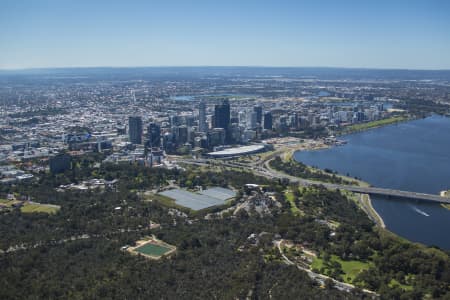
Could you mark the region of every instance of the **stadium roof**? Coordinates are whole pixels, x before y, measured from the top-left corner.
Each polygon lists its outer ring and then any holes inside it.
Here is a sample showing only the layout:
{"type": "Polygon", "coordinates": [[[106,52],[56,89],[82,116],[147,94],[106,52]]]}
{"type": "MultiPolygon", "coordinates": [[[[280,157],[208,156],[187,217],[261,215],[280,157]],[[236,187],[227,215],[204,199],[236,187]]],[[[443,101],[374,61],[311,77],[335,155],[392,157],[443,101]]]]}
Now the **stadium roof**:
{"type": "Polygon", "coordinates": [[[218,157],[222,157],[233,156],[249,154],[256,153],[264,150],[265,149],[265,145],[249,145],[251,146],[246,146],[240,147],[230,148],[219,151],[212,152],[208,153],[209,156],[218,157]]]}

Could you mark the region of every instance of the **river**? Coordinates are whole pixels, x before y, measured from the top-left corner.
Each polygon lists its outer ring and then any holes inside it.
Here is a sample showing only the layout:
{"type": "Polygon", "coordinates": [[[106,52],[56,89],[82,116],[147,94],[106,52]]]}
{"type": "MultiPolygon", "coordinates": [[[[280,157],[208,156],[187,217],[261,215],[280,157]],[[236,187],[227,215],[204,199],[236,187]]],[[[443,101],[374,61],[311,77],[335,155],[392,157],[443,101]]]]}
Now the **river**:
{"type": "MultiPolygon", "coordinates": [[[[435,115],[427,118],[378,128],[341,137],[348,142],[345,145],[326,149],[311,151],[298,151],[294,154],[295,159],[311,166],[331,169],[341,174],[360,178],[374,186],[402,190],[437,194],[442,190],[450,189],[450,118],[435,115]]],[[[429,245],[435,245],[444,249],[450,249],[450,210],[444,208],[438,204],[411,200],[395,200],[372,196],[372,204],[383,219],[388,229],[412,241],[420,242],[429,245]]]]}

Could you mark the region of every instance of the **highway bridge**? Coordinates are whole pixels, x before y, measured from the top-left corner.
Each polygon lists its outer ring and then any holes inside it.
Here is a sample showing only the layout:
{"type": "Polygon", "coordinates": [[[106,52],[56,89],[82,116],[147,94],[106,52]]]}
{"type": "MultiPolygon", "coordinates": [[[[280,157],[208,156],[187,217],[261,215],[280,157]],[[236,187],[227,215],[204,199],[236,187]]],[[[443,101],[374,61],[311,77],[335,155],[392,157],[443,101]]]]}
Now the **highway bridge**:
{"type": "Polygon", "coordinates": [[[350,185],[333,184],[309,180],[302,179],[287,175],[278,173],[274,174],[270,171],[269,171],[273,178],[284,178],[288,179],[292,182],[297,182],[301,184],[306,186],[313,185],[322,185],[329,189],[336,189],[347,190],[352,192],[368,194],[373,195],[385,196],[395,198],[403,198],[419,200],[435,202],[439,203],[450,204],[450,198],[444,197],[438,195],[406,191],[392,189],[373,187],[365,187],[350,185]]]}
{"type": "MultiPolygon", "coordinates": [[[[419,200],[435,202],[439,203],[450,204],[450,198],[438,195],[414,192],[383,188],[373,187],[364,187],[353,185],[348,185],[334,184],[315,181],[303,179],[291,176],[285,174],[269,168],[267,168],[265,173],[266,175],[270,174],[274,178],[284,178],[288,179],[292,182],[296,182],[301,184],[305,186],[314,185],[322,185],[329,189],[336,189],[347,190],[352,192],[368,194],[373,195],[385,196],[395,198],[402,198],[419,200]]],[[[260,172],[264,170],[262,170],[257,174],[264,175],[260,172]]]]}
{"type": "Polygon", "coordinates": [[[407,191],[403,191],[399,190],[389,189],[373,187],[364,187],[344,185],[324,184],[323,185],[328,188],[335,188],[347,190],[354,192],[374,195],[378,195],[391,197],[398,198],[404,198],[429,201],[441,203],[450,204],[450,198],[444,197],[437,195],[407,191]]]}
{"type": "Polygon", "coordinates": [[[347,190],[352,192],[391,197],[394,198],[399,198],[420,200],[438,203],[450,204],[450,198],[444,197],[437,195],[391,189],[372,187],[365,187],[349,185],[334,184],[300,178],[288,175],[273,169],[269,165],[267,160],[260,166],[246,164],[234,162],[215,160],[199,159],[197,160],[179,160],[179,162],[190,164],[204,165],[217,164],[228,167],[241,168],[251,171],[258,175],[273,179],[288,179],[289,181],[298,183],[304,186],[317,185],[321,185],[329,189],[336,189],[347,190]]]}

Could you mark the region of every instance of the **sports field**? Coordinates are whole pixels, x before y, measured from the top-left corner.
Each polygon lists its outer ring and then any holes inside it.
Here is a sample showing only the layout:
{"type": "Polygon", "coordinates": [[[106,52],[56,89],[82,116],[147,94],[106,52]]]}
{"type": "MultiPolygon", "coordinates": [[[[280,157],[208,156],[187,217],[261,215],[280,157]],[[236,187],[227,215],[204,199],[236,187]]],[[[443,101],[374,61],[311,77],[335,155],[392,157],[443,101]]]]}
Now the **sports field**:
{"type": "Polygon", "coordinates": [[[157,245],[152,243],[148,243],[133,250],[135,251],[142,254],[149,255],[154,257],[158,257],[163,255],[172,250],[171,248],[160,245],[157,245]]]}
{"type": "Polygon", "coordinates": [[[146,258],[153,259],[159,259],[163,257],[168,256],[174,253],[177,249],[175,246],[168,244],[163,241],[159,240],[153,235],[150,237],[146,237],[136,242],[136,246],[131,247],[127,246],[122,247],[122,250],[125,250],[133,254],[139,254],[146,258]]]}

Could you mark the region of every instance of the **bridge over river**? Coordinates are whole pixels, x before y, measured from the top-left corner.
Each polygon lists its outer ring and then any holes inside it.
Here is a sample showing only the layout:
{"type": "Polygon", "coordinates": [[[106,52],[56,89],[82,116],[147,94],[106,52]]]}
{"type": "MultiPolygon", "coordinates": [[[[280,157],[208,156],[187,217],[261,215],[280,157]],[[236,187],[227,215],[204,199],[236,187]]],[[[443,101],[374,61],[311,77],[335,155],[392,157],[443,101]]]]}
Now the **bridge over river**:
{"type": "Polygon", "coordinates": [[[315,181],[303,179],[283,174],[279,172],[274,173],[272,168],[266,175],[270,174],[272,178],[276,178],[280,179],[283,178],[288,179],[292,182],[297,182],[301,184],[306,186],[311,185],[322,185],[327,188],[332,189],[340,189],[358,193],[363,193],[373,195],[378,195],[396,198],[403,198],[419,200],[435,202],[439,203],[450,204],[450,198],[432,194],[414,192],[383,188],[373,187],[365,187],[349,185],[334,184],[315,181]]]}
{"type": "Polygon", "coordinates": [[[358,193],[363,193],[373,195],[378,195],[396,198],[414,199],[439,203],[450,204],[450,198],[444,197],[437,195],[422,193],[375,187],[365,187],[349,185],[344,185],[327,183],[294,177],[278,171],[271,168],[267,161],[261,164],[263,166],[244,164],[240,163],[216,160],[199,159],[195,160],[184,160],[180,159],[179,162],[190,164],[203,165],[207,166],[211,163],[218,164],[229,167],[245,168],[247,171],[251,171],[258,175],[273,179],[287,179],[292,182],[296,182],[304,186],[313,185],[321,185],[330,189],[339,189],[346,190],[358,193]]]}
{"type": "Polygon", "coordinates": [[[369,194],[374,195],[378,195],[391,197],[412,199],[429,201],[441,203],[450,204],[450,198],[444,197],[437,195],[422,193],[389,189],[373,187],[364,187],[344,185],[326,184],[322,184],[328,188],[335,188],[348,190],[353,192],[369,194]]]}
{"type": "Polygon", "coordinates": [[[373,187],[365,187],[349,185],[334,184],[315,181],[300,178],[291,176],[272,169],[266,162],[265,169],[258,169],[260,175],[270,176],[269,177],[281,179],[282,178],[288,179],[292,182],[297,182],[303,185],[322,185],[327,188],[332,189],[338,189],[347,190],[352,192],[363,193],[373,195],[378,195],[396,198],[403,198],[427,201],[435,202],[439,203],[450,204],[450,198],[432,194],[423,193],[383,188],[373,187]]]}

